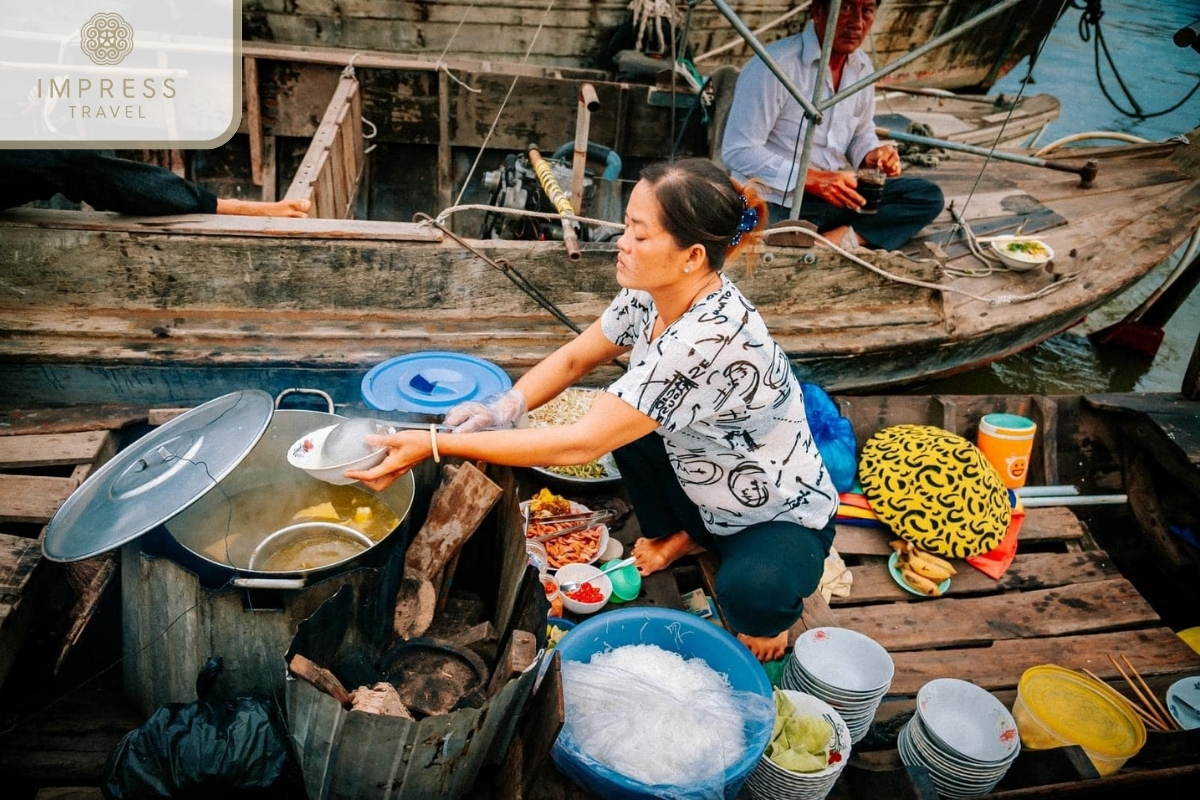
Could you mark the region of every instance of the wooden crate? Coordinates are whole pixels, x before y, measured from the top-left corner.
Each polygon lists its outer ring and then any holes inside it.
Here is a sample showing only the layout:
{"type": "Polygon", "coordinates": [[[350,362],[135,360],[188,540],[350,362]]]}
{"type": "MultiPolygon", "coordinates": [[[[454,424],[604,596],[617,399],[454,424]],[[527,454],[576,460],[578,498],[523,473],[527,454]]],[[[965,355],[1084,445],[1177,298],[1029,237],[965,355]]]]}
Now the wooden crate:
{"type": "MultiPolygon", "coordinates": [[[[45,526],[65,500],[96,469],[117,452],[116,436],[107,430],[58,433],[22,433],[0,436],[0,684],[4,680],[27,636],[32,614],[31,603],[27,596],[35,582],[35,574],[42,560],[41,541],[45,526]]],[[[73,611],[73,627],[66,640],[59,661],[82,630],[99,595],[114,573],[114,560],[110,555],[72,565],[67,573],[82,601],[91,600],[73,611]]]]}

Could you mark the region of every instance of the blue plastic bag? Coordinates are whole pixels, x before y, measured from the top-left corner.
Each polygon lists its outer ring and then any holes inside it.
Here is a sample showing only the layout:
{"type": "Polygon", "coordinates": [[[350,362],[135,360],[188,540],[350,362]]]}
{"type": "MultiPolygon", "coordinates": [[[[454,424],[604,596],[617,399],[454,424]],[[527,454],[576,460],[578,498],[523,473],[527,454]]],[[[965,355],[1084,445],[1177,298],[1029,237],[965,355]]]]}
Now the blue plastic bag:
{"type": "Polygon", "coordinates": [[[855,435],[850,422],[841,415],[835,403],[820,387],[810,383],[802,383],[802,388],[808,424],[831,479],[839,493],[849,491],[854,485],[857,467],[857,447],[855,435]]]}

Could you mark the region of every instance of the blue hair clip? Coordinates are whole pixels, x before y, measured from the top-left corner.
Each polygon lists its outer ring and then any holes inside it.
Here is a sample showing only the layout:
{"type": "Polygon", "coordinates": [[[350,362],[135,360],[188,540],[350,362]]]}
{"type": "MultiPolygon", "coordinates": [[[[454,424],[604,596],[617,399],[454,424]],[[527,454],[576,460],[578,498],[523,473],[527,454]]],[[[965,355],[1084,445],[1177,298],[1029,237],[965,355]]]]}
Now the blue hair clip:
{"type": "Polygon", "coordinates": [[[746,197],[739,194],[744,210],[736,231],[730,242],[730,247],[736,247],[741,241],[743,234],[753,231],[757,227],[759,218],[756,208],[749,208],[746,197]]]}

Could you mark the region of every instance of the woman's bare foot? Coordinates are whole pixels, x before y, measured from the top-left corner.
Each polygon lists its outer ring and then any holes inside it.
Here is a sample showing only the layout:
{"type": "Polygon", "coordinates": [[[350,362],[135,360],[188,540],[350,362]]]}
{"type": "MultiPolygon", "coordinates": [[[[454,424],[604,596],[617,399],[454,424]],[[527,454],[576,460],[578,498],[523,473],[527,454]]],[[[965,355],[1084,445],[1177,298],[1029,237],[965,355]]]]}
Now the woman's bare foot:
{"type": "Polygon", "coordinates": [[[788,631],[785,630],[772,637],[757,637],[738,633],[737,637],[752,653],[760,662],[765,663],[782,657],[786,651],[788,631]]]}
{"type": "Polygon", "coordinates": [[[311,201],[304,199],[283,200],[270,202],[243,200],[228,198],[219,198],[217,202],[217,214],[256,216],[304,218],[308,216],[308,212],[311,207],[311,201]]]}
{"type": "Polygon", "coordinates": [[[843,225],[821,233],[824,238],[843,248],[848,248],[852,249],[864,245],[864,241],[849,225],[843,225]]]}
{"type": "Polygon", "coordinates": [[[704,552],[704,548],[697,543],[683,530],[664,537],[655,539],[639,538],[633,546],[633,555],[638,572],[644,577],[662,570],[683,556],[704,552]]]}

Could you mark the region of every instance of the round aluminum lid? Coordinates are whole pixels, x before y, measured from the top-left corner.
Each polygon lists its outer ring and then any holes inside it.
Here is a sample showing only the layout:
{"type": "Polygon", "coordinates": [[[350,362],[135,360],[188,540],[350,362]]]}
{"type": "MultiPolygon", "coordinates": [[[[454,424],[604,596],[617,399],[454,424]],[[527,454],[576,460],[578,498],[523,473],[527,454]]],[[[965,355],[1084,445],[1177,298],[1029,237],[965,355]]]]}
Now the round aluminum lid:
{"type": "Polygon", "coordinates": [[[50,560],[68,562],[92,557],[125,544],[168,520],[200,498],[234,469],[257,443],[269,425],[274,408],[272,397],[262,390],[247,390],[222,396],[197,407],[164,424],[120,452],[93,474],[67,499],[48,524],[43,541],[43,553],[50,560]]]}

